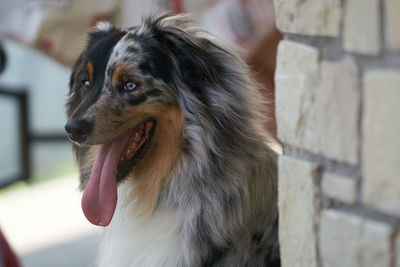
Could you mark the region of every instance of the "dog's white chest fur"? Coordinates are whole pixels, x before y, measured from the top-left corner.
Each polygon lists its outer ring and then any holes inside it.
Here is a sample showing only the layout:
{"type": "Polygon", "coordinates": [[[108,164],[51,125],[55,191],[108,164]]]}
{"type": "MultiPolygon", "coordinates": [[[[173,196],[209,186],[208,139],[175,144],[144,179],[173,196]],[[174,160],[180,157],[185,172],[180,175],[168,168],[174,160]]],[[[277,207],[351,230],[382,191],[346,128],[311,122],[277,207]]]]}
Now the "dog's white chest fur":
{"type": "Polygon", "coordinates": [[[178,266],[182,255],[181,241],[179,236],[177,216],[174,212],[164,212],[151,217],[146,214],[141,213],[137,206],[135,199],[132,196],[132,185],[128,182],[121,184],[118,188],[118,204],[113,218],[111,223],[105,230],[98,257],[98,266],[103,267],[138,266],[144,266],[148,267],[157,266],[178,266]]]}

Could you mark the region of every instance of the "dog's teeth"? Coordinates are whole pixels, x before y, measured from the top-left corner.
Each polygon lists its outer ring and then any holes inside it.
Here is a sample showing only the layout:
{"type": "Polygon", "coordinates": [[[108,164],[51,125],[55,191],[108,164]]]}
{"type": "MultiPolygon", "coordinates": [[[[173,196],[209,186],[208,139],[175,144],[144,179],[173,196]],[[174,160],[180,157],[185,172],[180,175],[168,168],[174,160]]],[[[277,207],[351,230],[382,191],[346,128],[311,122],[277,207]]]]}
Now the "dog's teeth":
{"type": "Polygon", "coordinates": [[[132,151],[128,148],[126,155],[128,156],[131,152],[132,151]]]}
{"type": "Polygon", "coordinates": [[[126,158],[122,157],[121,156],[120,161],[124,161],[124,159],[126,158]]]}
{"type": "Polygon", "coordinates": [[[134,138],[134,142],[139,142],[141,138],[140,134],[137,132],[136,133],[134,138]]]}

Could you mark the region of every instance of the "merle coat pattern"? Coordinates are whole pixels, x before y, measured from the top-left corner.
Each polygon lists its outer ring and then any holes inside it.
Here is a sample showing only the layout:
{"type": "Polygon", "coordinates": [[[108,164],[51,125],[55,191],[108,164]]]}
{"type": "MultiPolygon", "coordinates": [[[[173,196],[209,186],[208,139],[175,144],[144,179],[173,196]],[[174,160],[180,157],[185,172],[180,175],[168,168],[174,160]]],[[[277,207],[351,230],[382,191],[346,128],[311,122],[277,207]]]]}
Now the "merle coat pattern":
{"type": "MultiPolygon", "coordinates": [[[[278,239],[277,183],[276,154],[269,146],[274,142],[265,129],[264,104],[246,64],[241,60],[237,51],[229,45],[197,28],[184,15],[166,16],[147,18],[140,26],[122,30],[103,23],[89,34],[87,46],[78,59],[71,74],[69,99],[66,106],[68,118],[66,128],[78,160],[81,176],[81,187],[89,196],[83,206],[86,215],[91,222],[105,226],[103,241],[99,253],[98,266],[280,266],[278,239]],[[137,131],[140,127],[143,139],[139,149],[129,160],[125,147],[119,163],[114,163],[116,175],[106,179],[115,189],[114,193],[104,193],[106,201],[97,201],[92,195],[102,197],[91,184],[91,180],[99,179],[92,173],[98,170],[97,161],[103,151],[132,131],[137,131]],[[102,206],[95,211],[91,210],[92,203],[112,207],[106,211],[102,206]],[[117,196],[119,201],[107,200],[117,196]]],[[[103,163],[101,173],[109,164],[103,163]]]]}

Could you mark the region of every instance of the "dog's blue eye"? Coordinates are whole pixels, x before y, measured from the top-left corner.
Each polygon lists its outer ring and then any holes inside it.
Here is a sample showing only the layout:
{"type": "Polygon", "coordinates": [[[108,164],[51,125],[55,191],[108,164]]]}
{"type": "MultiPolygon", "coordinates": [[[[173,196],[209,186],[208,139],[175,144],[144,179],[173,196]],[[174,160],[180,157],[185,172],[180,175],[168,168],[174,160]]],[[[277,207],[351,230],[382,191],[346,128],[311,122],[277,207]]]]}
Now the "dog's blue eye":
{"type": "Polygon", "coordinates": [[[84,90],[88,90],[89,89],[91,84],[89,80],[84,80],[82,83],[82,87],[84,90]]]}
{"type": "Polygon", "coordinates": [[[125,83],[124,86],[124,90],[128,91],[132,91],[136,88],[136,84],[134,82],[130,81],[129,81],[125,83]]]}

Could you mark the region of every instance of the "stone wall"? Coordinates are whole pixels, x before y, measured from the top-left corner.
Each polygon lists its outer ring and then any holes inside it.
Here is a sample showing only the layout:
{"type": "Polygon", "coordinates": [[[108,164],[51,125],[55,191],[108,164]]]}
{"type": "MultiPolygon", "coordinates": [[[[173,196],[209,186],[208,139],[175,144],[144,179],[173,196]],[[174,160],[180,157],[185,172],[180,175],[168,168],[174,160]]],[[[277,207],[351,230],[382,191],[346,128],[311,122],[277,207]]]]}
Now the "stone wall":
{"type": "Polygon", "coordinates": [[[276,89],[276,113],[279,139],[284,143],[284,151],[279,160],[279,202],[280,216],[279,229],[282,263],[282,267],[348,267],[400,267],[400,45],[400,0],[275,0],[276,24],[284,34],[284,40],[279,44],[275,77],[276,89]]]}

